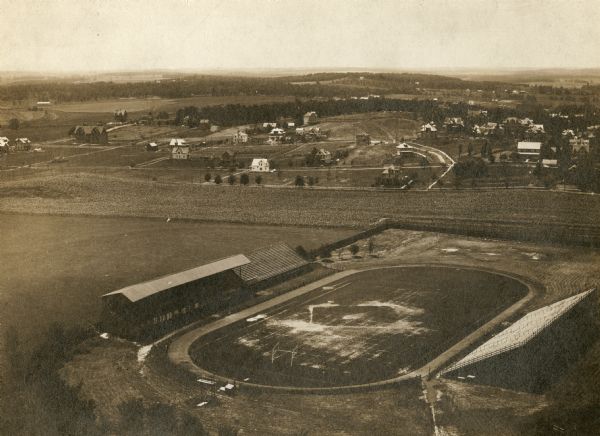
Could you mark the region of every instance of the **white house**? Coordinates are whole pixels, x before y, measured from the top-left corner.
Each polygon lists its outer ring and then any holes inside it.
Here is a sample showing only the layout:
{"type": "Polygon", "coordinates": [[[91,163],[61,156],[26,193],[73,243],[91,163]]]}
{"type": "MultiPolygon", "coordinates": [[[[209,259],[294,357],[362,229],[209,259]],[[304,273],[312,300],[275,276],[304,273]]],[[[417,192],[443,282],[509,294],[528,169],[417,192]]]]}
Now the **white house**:
{"type": "Polygon", "coordinates": [[[269,163],[267,159],[263,158],[254,158],[252,161],[251,166],[250,168],[252,172],[268,172],[270,171],[269,167],[269,163]]]}
{"type": "Polygon", "coordinates": [[[397,152],[396,154],[399,156],[403,153],[406,152],[411,152],[412,147],[406,143],[404,142],[396,146],[397,152]]]}
{"type": "Polygon", "coordinates": [[[233,135],[233,143],[236,144],[243,143],[247,143],[249,138],[249,136],[246,132],[240,131],[237,132],[237,133],[233,135]]]}
{"type": "Polygon", "coordinates": [[[182,146],[186,144],[186,142],[184,139],[178,138],[172,138],[169,145],[172,147],[177,146],[182,146]]]}
{"type": "Polygon", "coordinates": [[[190,147],[187,145],[177,145],[173,147],[171,151],[171,155],[172,159],[185,160],[186,160],[190,158],[190,147]]]}
{"type": "Polygon", "coordinates": [[[6,137],[0,137],[0,152],[8,152],[9,146],[9,139],[6,137]]]}
{"type": "Polygon", "coordinates": [[[17,138],[15,141],[15,149],[19,151],[25,150],[29,150],[31,146],[31,141],[27,138],[17,138]]]}
{"type": "Polygon", "coordinates": [[[517,143],[517,150],[519,155],[530,158],[539,158],[542,142],[530,142],[522,141],[517,143]]]}

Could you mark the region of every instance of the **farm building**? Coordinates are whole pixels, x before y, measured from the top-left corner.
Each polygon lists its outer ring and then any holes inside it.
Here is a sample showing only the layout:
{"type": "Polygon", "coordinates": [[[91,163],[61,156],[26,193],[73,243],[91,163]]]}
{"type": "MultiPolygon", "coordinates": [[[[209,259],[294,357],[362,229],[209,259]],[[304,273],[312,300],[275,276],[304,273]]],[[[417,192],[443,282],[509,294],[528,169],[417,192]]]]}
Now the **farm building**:
{"type": "Polygon", "coordinates": [[[17,138],[15,141],[15,150],[18,151],[26,151],[30,150],[31,146],[31,141],[27,138],[17,138]]]}
{"type": "Polygon", "coordinates": [[[524,157],[531,158],[539,158],[541,149],[541,142],[534,142],[520,141],[517,145],[517,150],[518,154],[524,157]]]}
{"type": "Polygon", "coordinates": [[[267,142],[272,145],[275,144],[281,143],[283,141],[285,132],[283,129],[279,128],[273,128],[270,132],[268,137],[268,141],[267,142]]]}
{"type": "Polygon", "coordinates": [[[70,135],[74,136],[75,140],[78,142],[98,144],[104,144],[108,143],[108,132],[104,126],[76,126],[70,130],[70,135]]]}
{"type": "Polygon", "coordinates": [[[466,381],[540,393],[561,376],[571,364],[577,360],[595,338],[594,327],[596,322],[598,298],[596,289],[591,289],[529,313],[460,360],[440,373],[447,377],[466,381]]]}
{"type": "Polygon", "coordinates": [[[366,134],[357,134],[356,137],[356,144],[357,146],[370,145],[371,141],[371,139],[370,135],[366,134]]]}
{"type": "Polygon", "coordinates": [[[437,128],[433,122],[431,122],[425,124],[421,126],[420,133],[421,137],[425,137],[436,138],[437,136],[437,128]]]}
{"type": "Polygon", "coordinates": [[[303,124],[306,125],[316,124],[318,121],[318,117],[316,112],[312,111],[304,114],[303,119],[303,124]]]}
{"type": "Polygon", "coordinates": [[[146,144],[146,150],[149,151],[158,151],[159,149],[158,144],[154,142],[148,142],[150,143],[146,144]]]}
{"type": "Polygon", "coordinates": [[[269,247],[259,249],[247,255],[250,263],[240,270],[240,276],[246,285],[250,287],[265,287],[274,283],[304,272],[310,267],[309,263],[297,254],[294,250],[284,243],[280,243],[269,247]]]}
{"type": "Polygon", "coordinates": [[[240,298],[244,283],[241,278],[243,268],[251,262],[245,255],[237,255],[194,268],[148,281],[132,285],[103,295],[103,321],[109,329],[125,336],[137,337],[152,329],[165,330],[179,319],[184,320],[191,317],[195,312],[211,313],[240,298]]]}
{"type": "Polygon", "coordinates": [[[267,159],[263,158],[256,158],[252,160],[250,168],[252,172],[269,172],[270,170],[269,163],[267,159]]]}
{"type": "Polygon", "coordinates": [[[249,138],[249,136],[246,132],[240,131],[237,132],[237,133],[233,135],[232,142],[235,144],[243,143],[247,143],[249,138]]]}
{"type": "Polygon", "coordinates": [[[36,104],[37,107],[39,108],[43,108],[51,106],[51,102],[49,101],[38,101],[36,104]]]}

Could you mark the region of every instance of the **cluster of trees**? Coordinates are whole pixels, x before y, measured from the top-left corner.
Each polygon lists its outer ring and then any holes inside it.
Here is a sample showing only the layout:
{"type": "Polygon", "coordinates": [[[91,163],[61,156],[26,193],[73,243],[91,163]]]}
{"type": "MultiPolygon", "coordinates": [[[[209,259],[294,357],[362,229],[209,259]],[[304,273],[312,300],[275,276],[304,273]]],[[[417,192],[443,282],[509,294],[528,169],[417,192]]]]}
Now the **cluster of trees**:
{"type": "Polygon", "coordinates": [[[391,177],[381,176],[376,177],[375,181],[373,186],[377,187],[378,186],[382,186],[388,188],[398,188],[403,187],[406,189],[408,189],[412,183],[408,183],[412,180],[413,181],[417,178],[416,174],[411,176],[413,177],[405,176],[401,177],[397,175],[391,177]]]}
{"type": "MultiPolygon", "coordinates": [[[[178,412],[175,406],[169,404],[157,403],[146,405],[142,399],[134,399],[121,403],[118,408],[120,413],[119,431],[116,434],[129,435],[165,435],[208,436],[210,433],[206,430],[199,419],[192,414],[178,412]]],[[[219,434],[228,434],[220,431],[219,434]]]]}
{"type": "Polygon", "coordinates": [[[114,114],[114,120],[118,122],[126,122],[128,119],[128,114],[126,110],[122,110],[124,111],[116,111],[114,114]]]}
{"type": "Polygon", "coordinates": [[[465,179],[471,179],[472,181],[487,176],[488,172],[487,164],[483,159],[474,157],[467,157],[455,163],[454,167],[452,168],[454,179],[454,183],[456,187],[459,187],[465,179]]]}
{"type": "Polygon", "coordinates": [[[303,187],[307,185],[312,187],[313,186],[319,183],[319,178],[314,176],[309,176],[305,178],[304,176],[298,175],[297,174],[294,181],[294,185],[297,187],[303,187]]]}
{"type": "Polygon", "coordinates": [[[316,111],[320,117],[341,115],[346,114],[382,111],[396,111],[413,112],[416,119],[419,116],[425,119],[430,119],[434,111],[440,112],[442,120],[446,113],[445,109],[439,108],[437,102],[428,100],[410,100],[379,98],[366,100],[336,100],[332,99],[326,100],[296,100],[292,102],[251,105],[230,104],[218,106],[208,106],[200,108],[192,106],[178,110],[174,123],[180,124],[184,122],[185,117],[192,120],[209,119],[211,123],[223,126],[229,126],[245,124],[254,124],[272,121],[283,117],[296,119],[301,118],[303,114],[309,111],[316,111]]]}
{"type": "MultiPolygon", "coordinates": [[[[223,183],[223,178],[218,174],[213,178],[210,173],[206,173],[203,179],[207,182],[213,180],[215,184],[219,185],[223,183]]],[[[250,183],[250,177],[247,173],[243,173],[240,177],[239,183],[245,186],[250,183]]],[[[228,184],[233,185],[237,183],[237,178],[235,174],[231,173],[227,178],[228,184]]],[[[254,178],[254,183],[258,185],[262,184],[263,179],[261,175],[257,174],[254,178]]]]}
{"type": "MultiPolygon", "coordinates": [[[[184,436],[207,436],[209,433],[198,418],[186,412],[179,411],[173,405],[160,403],[146,404],[140,399],[134,399],[121,403],[118,408],[120,415],[119,422],[111,423],[97,416],[94,402],[83,397],[81,385],[69,387],[60,375],[60,371],[66,362],[72,359],[75,353],[81,350],[82,342],[96,334],[92,328],[73,327],[66,328],[60,324],[54,324],[44,333],[39,345],[29,352],[25,351],[16,328],[10,326],[5,333],[5,353],[7,365],[0,388],[0,435],[35,435],[42,434],[50,436],[75,435],[101,436],[107,434],[132,435],[161,435],[174,434],[184,436]]],[[[223,424],[218,432],[219,436],[239,434],[236,428],[223,424]]]]}
{"type": "Polygon", "coordinates": [[[0,434],[15,435],[24,434],[69,435],[81,434],[96,435],[104,434],[104,428],[96,422],[95,406],[93,402],[82,398],[80,386],[72,387],[66,384],[59,373],[65,362],[70,359],[81,342],[92,335],[93,331],[79,327],[67,328],[55,323],[44,335],[39,345],[30,352],[26,351],[20,340],[17,329],[13,327],[8,328],[5,335],[6,378],[0,385],[0,434]]]}

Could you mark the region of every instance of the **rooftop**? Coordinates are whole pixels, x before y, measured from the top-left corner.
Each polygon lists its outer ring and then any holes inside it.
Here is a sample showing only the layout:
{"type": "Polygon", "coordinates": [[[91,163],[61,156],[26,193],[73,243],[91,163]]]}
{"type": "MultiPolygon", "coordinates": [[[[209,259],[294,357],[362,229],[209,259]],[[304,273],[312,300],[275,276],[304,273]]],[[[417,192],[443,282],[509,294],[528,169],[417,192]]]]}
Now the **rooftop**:
{"type": "Polygon", "coordinates": [[[246,282],[250,282],[264,280],[306,265],[307,261],[300,257],[294,250],[284,243],[280,243],[269,247],[259,249],[247,255],[250,260],[250,264],[241,271],[241,278],[246,282]]]}
{"type": "Polygon", "coordinates": [[[133,303],[154,294],[194,281],[198,280],[229,270],[249,264],[250,260],[246,256],[239,254],[194,268],[148,281],[132,285],[103,295],[105,297],[119,294],[123,295],[133,303]]]}

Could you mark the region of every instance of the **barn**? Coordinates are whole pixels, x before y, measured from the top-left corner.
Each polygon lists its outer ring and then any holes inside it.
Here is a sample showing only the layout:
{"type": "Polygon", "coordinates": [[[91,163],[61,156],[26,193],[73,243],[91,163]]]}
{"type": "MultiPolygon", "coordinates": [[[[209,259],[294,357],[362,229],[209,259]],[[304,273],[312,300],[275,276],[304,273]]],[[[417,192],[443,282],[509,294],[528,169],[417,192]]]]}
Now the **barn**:
{"type": "Polygon", "coordinates": [[[102,296],[103,304],[102,320],[109,330],[127,337],[146,337],[171,329],[203,314],[210,314],[241,298],[244,285],[242,278],[244,267],[251,262],[246,256],[240,254],[212,262],[198,267],[129,286],[106,294],[102,296]]]}

